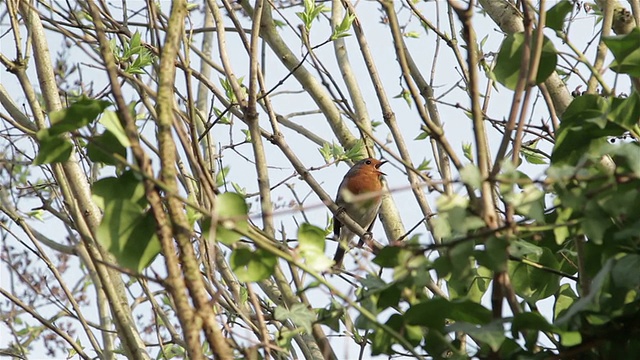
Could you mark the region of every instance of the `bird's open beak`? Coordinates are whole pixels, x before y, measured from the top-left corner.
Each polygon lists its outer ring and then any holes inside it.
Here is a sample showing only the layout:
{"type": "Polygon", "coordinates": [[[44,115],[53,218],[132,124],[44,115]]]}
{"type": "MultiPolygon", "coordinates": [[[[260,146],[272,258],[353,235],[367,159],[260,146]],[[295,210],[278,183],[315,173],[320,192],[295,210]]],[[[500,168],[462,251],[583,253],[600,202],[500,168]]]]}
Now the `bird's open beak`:
{"type": "Polygon", "coordinates": [[[380,171],[379,170],[380,167],[384,164],[388,162],[389,161],[383,160],[385,161],[382,161],[375,166],[378,171],[379,174],[382,175],[386,176],[386,174],[380,171]]]}

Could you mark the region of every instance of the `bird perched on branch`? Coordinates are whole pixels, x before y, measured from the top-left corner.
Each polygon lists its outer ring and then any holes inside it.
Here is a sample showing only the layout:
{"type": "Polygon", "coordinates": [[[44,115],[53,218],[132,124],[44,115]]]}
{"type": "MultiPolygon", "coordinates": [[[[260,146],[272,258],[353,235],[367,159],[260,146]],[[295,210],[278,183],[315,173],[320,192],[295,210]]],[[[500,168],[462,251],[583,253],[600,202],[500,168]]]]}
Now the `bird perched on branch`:
{"type": "MultiPolygon", "coordinates": [[[[382,191],[383,185],[382,181],[385,174],[378,169],[386,162],[372,158],[366,158],[356,163],[347,173],[340,184],[335,202],[340,207],[357,223],[370,233],[382,202],[382,191]]],[[[338,239],[338,246],[334,258],[334,267],[340,269],[346,250],[349,250],[349,244],[355,234],[345,226],[334,216],[333,222],[335,239],[338,239]]],[[[362,239],[358,245],[362,246],[362,239]]]]}

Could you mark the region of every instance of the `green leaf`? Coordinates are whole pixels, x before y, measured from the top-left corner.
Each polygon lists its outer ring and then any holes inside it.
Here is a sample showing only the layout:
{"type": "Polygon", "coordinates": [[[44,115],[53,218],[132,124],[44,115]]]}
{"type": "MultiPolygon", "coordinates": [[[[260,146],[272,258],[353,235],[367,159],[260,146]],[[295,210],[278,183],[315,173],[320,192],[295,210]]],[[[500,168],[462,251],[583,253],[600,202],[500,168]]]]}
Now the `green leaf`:
{"type": "Polygon", "coordinates": [[[482,185],[483,180],[478,167],[472,164],[469,164],[460,170],[460,176],[462,181],[466,184],[476,189],[480,189],[482,185]]]}
{"type": "MultiPolygon", "coordinates": [[[[398,314],[392,314],[386,322],[385,325],[386,325],[398,333],[402,334],[404,338],[414,347],[419,345],[423,338],[423,333],[421,328],[417,326],[413,326],[406,324],[403,317],[398,314]]],[[[388,332],[378,328],[373,332],[372,340],[371,355],[388,354],[394,354],[392,347],[398,341],[390,335],[388,332]]]]}
{"type": "Polygon", "coordinates": [[[537,221],[544,224],[544,192],[535,185],[530,184],[525,186],[520,192],[511,192],[504,195],[504,199],[510,204],[514,206],[517,213],[526,217],[537,221]]]}
{"type": "Polygon", "coordinates": [[[450,309],[448,300],[441,298],[433,298],[411,306],[404,315],[406,322],[412,325],[419,325],[435,329],[433,330],[443,329],[450,309]]]}
{"type": "Polygon", "coordinates": [[[218,217],[218,222],[216,230],[216,234],[217,240],[227,245],[231,245],[240,239],[241,235],[235,229],[245,232],[248,230],[248,219],[247,221],[248,207],[244,197],[236,193],[229,192],[218,195],[215,209],[218,217]]]}
{"type": "Polygon", "coordinates": [[[557,329],[553,325],[549,324],[545,318],[541,314],[533,312],[524,312],[522,313],[516,314],[512,323],[512,331],[517,332],[524,330],[534,330],[546,332],[555,332],[557,329]]]}
{"type": "Polygon", "coordinates": [[[303,303],[297,303],[292,305],[290,309],[280,306],[276,307],[274,313],[274,317],[278,320],[283,322],[288,321],[293,322],[296,326],[301,327],[309,334],[313,333],[312,332],[312,327],[313,323],[316,319],[316,315],[313,311],[308,309],[303,303]]]}
{"type": "Polygon", "coordinates": [[[474,270],[476,274],[474,276],[468,289],[466,298],[472,301],[479,303],[487,291],[491,282],[491,278],[492,274],[491,270],[483,266],[479,266],[474,270]]]}
{"type": "Polygon", "coordinates": [[[360,161],[363,157],[364,142],[360,139],[358,139],[345,153],[344,155],[347,159],[355,161],[360,161]]]}
{"type": "Polygon", "coordinates": [[[403,34],[404,37],[411,38],[418,38],[420,37],[420,33],[416,31],[408,31],[403,34]]]}
{"type": "MultiPolygon", "coordinates": [[[[430,328],[425,337],[424,345],[424,349],[430,354],[454,354],[459,350],[451,344],[450,339],[440,331],[433,331],[432,332],[430,328]]],[[[454,359],[458,360],[463,359],[467,359],[470,357],[466,356],[462,357],[459,356],[454,359]]],[[[440,359],[443,358],[442,356],[434,358],[440,359]]],[[[445,357],[449,359],[454,357],[445,357]]]]}
{"type": "Polygon", "coordinates": [[[281,347],[286,349],[290,349],[291,347],[291,340],[300,334],[301,330],[289,330],[289,329],[285,327],[281,327],[280,332],[279,330],[276,337],[276,341],[277,345],[281,347]]]}
{"type": "Polygon", "coordinates": [[[520,257],[531,254],[538,256],[542,255],[543,249],[539,246],[533,244],[527,241],[520,239],[509,242],[509,254],[513,256],[520,257]]]}
{"type": "Polygon", "coordinates": [[[318,310],[318,316],[317,314],[318,322],[327,326],[334,331],[337,332],[340,330],[340,318],[344,313],[344,309],[332,300],[328,308],[323,308],[318,310]]]}
{"type": "Polygon", "coordinates": [[[450,311],[449,318],[455,321],[461,321],[476,324],[487,324],[491,321],[492,317],[491,311],[480,304],[469,300],[452,300],[450,303],[450,311]]]}
{"type": "Polygon", "coordinates": [[[421,171],[426,171],[431,170],[430,164],[431,162],[431,160],[427,160],[425,157],[422,162],[416,168],[416,170],[421,171]]]}
{"type": "Polygon", "coordinates": [[[99,121],[118,141],[122,146],[127,148],[131,146],[131,145],[123,127],[118,118],[117,114],[112,111],[105,111],[99,121]]]}
{"type": "Polygon", "coordinates": [[[485,241],[485,249],[483,253],[477,253],[477,259],[480,264],[494,271],[504,271],[507,269],[508,251],[509,242],[507,238],[492,236],[485,241]]]}
{"type": "Polygon", "coordinates": [[[411,107],[412,103],[413,105],[413,100],[411,94],[408,90],[404,89],[403,89],[400,94],[399,94],[393,97],[396,98],[400,98],[404,99],[408,106],[411,107]]]}
{"type": "MultiPolygon", "coordinates": [[[[185,205],[186,210],[187,220],[190,226],[190,230],[193,230],[195,223],[203,217],[203,214],[199,211],[191,206],[187,205],[185,205]]],[[[197,198],[195,193],[191,192],[188,196],[188,201],[191,203],[197,203],[197,198]]]]}
{"type": "Polygon", "coordinates": [[[73,149],[73,145],[70,140],[65,139],[61,136],[49,136],[45,133],[38,132],[38,137],[40,145],[37,157],[34,161],[34,165],[51,164],[67,161],[71,155],[73,149]]]}
{"type": "Polygon", "coordinates": [[[555,324],[559,326],[567,325],[571,319],[579,313],[590,308],[596,302],[600,292],[600,290],[607,279],[608,279],[615,259],[609,258],[603,265],[599,272],[593,279],[591,283],[590,292],[582,297],[571,305],[562,315],[560,318],[556,319],[555,324]]]}
{"type": "Polygon", "coordinates": [[[129,170],[116,177],[109,177],[98,180],[92,186],[92,197],[98,207],[104,210],[109,202],[115,200],[128,200],[139,205],[143,209],[147,204],[144,187],[140,179],[137,178],[134,172],[129,170]]]}
{"type": "Polygon", "coordinates": [[[578,345],[582,343],[582,336],[580,332],[578,331],[568,331],[564,332],[559,332],[562,346],[566,347],[570,347],[578,345]]]}
{"type": "Polygon", "coordinates": [[[49,116],[52,126],[48,129],[49,135],[56,135],[75,130],[87,125],[94,121],[111,103],[107,101],[90,99],[85,97],[74,103],[70,106],[68,108],[50,113],[49,116]]]}
{"type": "Polygon", "coordinates": [[[422,140],[427,139],[430,135],[431,134],[425,131],[421,131],[414,139],[415,140],[422,140]]]}
{"type": "Polygon", "coordinates": [[[463,143],[462,146],[463,153],[464,157],[472,163],[474,162],[473,156],[473,152],[472,145],[469,143],[463,143]]]}
{"type": "Polygon", "coordinates": [[[411,255],[410,251],[404,250],[400,247],[392,246],[386,246],[377,254],[373,261],[376,264],[384,268],[393,268],[397,266],[402,263],[402,259],[407,255],[411,255]]]}
{"type": "Polygon", "coordinates": [[[324,252],[325,248],[325,238],[326,232],[320,228],[307,223],[300,224],[298,231],[298,237],[299,245],[298,249],[302,251],[309,250],[309,251],[324,252]]]}
{"type": "Polygon", "coordinates": [[[633,132],[637,128],[640,117],[640,94],[635,90],[628,98],[611,98],[611,107],[607,114],[607,119],[619,125],[625,129],[633,132]]]}
{"type": "Polygon", "coordinates": [[[545,25],[550,28],[558,31],[562,31],[565,19],[567,15],[572,11],[573,5],[570,1],[566,0],[562,0],[546,12],[546,21],[545,25]]]}
{"type": "Polygon", "coordinates": [[[272,254],[260,249],[253,251],[247,248],[237,248],[232,251],[229,262],[232,269],[240,281],[247,282],[255,282],[263,280],[267,278],[273,274],[277,260],[277,258],[272,254]]]}
{"type": "Polygon", "coordinates": [[[311,28],[312,22],[317,18],[320,13],[326,11],[326,7],[322,4],[318,6],[316,5],[314,0],[304,0],[304,5],[305,9],[304,12],[299,12],[295,14],[303,21],[303,22],[308,32],[311,28]]]}
{"type": "Polygon", "coordinates": [[[455,194],[449,196],[443,195],[436,200],[436,204],[438,209],[438,216],[433,219],[434,229],[436,236],[443,238],[467,235],[468,231],[474,230],[484,226],[484,221],[478,217],[470,214],[467,211],[469,200],[461,195],[455,194]]]}
{"type": "Polygon", "coordinates": [[[528,143],[524,145],[520,151],[520,153],[528,163],[536,165],[542,165],[547,164],[546,158],[540,153],[535,151],[537,144],[540,140],[536,140],[528,143]]]}
{"type": "Polygon", "coordinates": [[[607,120],[607,114],[609,110],[609,101],[598,95],[583,95],[574,99],[562,115],[562,121],[557,133],[554,148],[551,157],[551,161],[553,165],[562,164],[575,164],[591,148],[597,147],[606,142],[606,137],[622,135],[626,130],[620,126],[607,120]]]}
{"type": "Polygon", "coordinates": [[[97,240],[117,259],[119,264],[134,271],[141,271],[149,265],[160,252],[161,247],[156,235],[156,220],[150,212],[145,212],[140,205],[128,199],[113,199],[105,204],[105,211],[97,232],[97,240]]]}
{"type": "Polygon", "coordinates": [[[216,174],[216,186],[219,187],[223,187],[227,181],[229,172],[230,172],[230,167],[226,166],[225,166],[223,168],[219,170],[216,174]]]}
{"type": "Polygon", "coordinates": [[[352,24],[356,17],[352,14],[346,14],[340,24],[336,26],[332,35],[331,38],[333,40],[344,37],[348,36],[350,35],[346,32],[350,29],[352,24]]]}
{"type": "Polygon", "coordinates": [[[447,319],[475,324],[488,324],[491,320],[491,311],[478,303],[467,300],[454,300],[450,301],[442,298],[433,298],[421,302],[410,307],[404,315],[405,320],[408,324],[425,326],[429,328],[440,329],[444,329],[445,321],[447,319]]]}
{"type": "Polygon", "coordinates": [[[628,254],[617,260],[612,270],[612,278],[614,283],[618,286],[631,289],[637,288],[640,284],[640,276],[637,275],[640,268],[640,255],[636,254],[628,254]]]}
{"type": "Polygon", "coordinates": [[[382,354],[386,354],[389,355],[393,353],[392,347],[397,341],[387,332],[381,329],[375,329],[371,337],[371,355],[374,356],[382,354]]]}
{"type": "MultiPolygon", "coordinates": [[[[520,75],[520,70],[525,38],[524,33],[516,33],[507,36],[503,42],[496,61],[496,65],[494,71],[497,81],[509,89],[514,90],[520,75]]],[[[554,72],[557,62],[557,54],[553,43],[544,35],[538,73],[536,76],[536,84],[543,82],[554,72]]],[[[534,31],[532,39],[536,36],[534,31]]]]}
{"type": "Polygon", "coordinates": [[[534,312],[524,312],[515,315],[512,325],[511,330],[514,335],[514,338],[517,338],[517,333],[522,331],[525,336],[526,346],[528,349],[532,349],[536,347],[538,337],[540,332],[555,332],[559,331],[555,327],[548,323],[546,319],[538,313],[534,312]]]}
{"type": "Polygon", "coordinates": [[[554,305],[554,321],[561,317],[565,312],[578,298],[578,297],[573,290],[569,284],[563,284],[558,291],[555,296],[556,299],[554,305]]]}
{"type": "Polygon", "coordinates": [[[327,142],[326,141],[320,149],[318,149],[323,158],[325,162],[325,163],[329,163],[331,161],[332,157],[331,144],[330,144],[327,142]]]}
{"type": "MultiPolygon", "coordinates": [[[[509,261],[509,271],[514,289],[518,295],[532,302],[547,298],[555,293],[559,287],[560,276],[531,266],[521,262],[509,261]]],[[[555,256],[548,247],[543,247],[542,255],[538,256],[531,254],[525,258],[529,260],[540,264],[546,267],[557,270],[559,269],[559,264],[555,256]]]]}
{"type": "Polygon", "coordinates": [[[569,227],[564,225],[570,220],[573,212],[573,208],[559,208],[557,212],[557,217],[553,231],[555,240],[557,245],[563,244],[567,238],[569,238],[570,234],[569,227]]]}
{"type": "Polygon", "coordinates": [[[316,271],[323,271],[329,269],[334,262],[325,255],[326,233],[323,229],[303,222],[298,229],[298,238],[299,244],[297,248],[298,252],[309,266],[316,271]]]}
{"type": "Polygon", "coordinates": [[[640,77],[640,47],[637,45],[640,44],[640,28],[636,27],[626,35],[603,37],[603,40],[613,54],[615,59],[609,66],[611,70],[618,73],[627,74],[634,77],[640,77]]]}
{"type": "Polygon", "coordinates": [[[454,332],[461,331],[470,335],[475,341],[479,341],[487,344],[493,351],[497,351],[502,345],[506,339],[504,332],[503,325],[499,320],[482,326],[463,322],[458,322],[446,327],[446,332],[454,332]]]}
{"type": "Polygon", "coordinates": [[[105,131],[102,135],[92,138],[87,146],[87,155],[93,162],[101,162],[105,164],[112,165],[120,164],[121,163],[114,158],[117,154],[122,160],[126,161],[126,149],[111,132],[105,131]]]}

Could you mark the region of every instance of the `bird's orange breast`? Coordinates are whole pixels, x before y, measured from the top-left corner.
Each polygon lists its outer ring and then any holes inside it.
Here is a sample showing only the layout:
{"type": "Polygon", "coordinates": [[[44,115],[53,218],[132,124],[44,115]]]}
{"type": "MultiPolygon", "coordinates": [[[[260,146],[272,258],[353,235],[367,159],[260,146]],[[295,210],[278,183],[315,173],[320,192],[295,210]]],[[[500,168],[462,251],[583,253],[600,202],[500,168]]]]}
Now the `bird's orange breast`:
{"type": "Polygon", "coordinates": [[[358,174],[350,177],[347,181],[347,187],[350,192],[355,195],[371,192],[380,191],[382,188],[381,176],[377,172],[371,171],[362,171],[358,174]]]}

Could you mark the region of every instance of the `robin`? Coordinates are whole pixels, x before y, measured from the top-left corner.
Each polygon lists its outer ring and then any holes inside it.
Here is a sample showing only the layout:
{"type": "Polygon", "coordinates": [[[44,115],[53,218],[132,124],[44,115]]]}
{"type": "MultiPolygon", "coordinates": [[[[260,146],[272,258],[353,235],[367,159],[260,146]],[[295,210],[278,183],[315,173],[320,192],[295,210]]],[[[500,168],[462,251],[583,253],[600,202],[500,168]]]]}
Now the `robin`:
{"type": "MultiPolygon", "coordinates": [[[[372,158],[366,158],[355,164],[347,173],[340,184],[336,200],[336,204],[342,208],[352,219],[369,232],[372,228],[380,207],[382,200],[382,181],[385,174],[378,169],[388,161],[382,161],[372,158]]],[[[343,258],[351,240],[355,235],[352,231],[342,225],[338,219],[334,216],[334,236],[338,241],[338,246],[333,259],[335,263],[334,267],[339,269],[341,267],[343,258]]],[[[359,246],[363,245],[361,240],[359,246]]]]}

